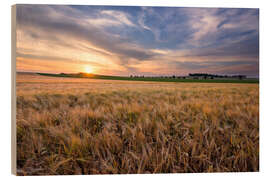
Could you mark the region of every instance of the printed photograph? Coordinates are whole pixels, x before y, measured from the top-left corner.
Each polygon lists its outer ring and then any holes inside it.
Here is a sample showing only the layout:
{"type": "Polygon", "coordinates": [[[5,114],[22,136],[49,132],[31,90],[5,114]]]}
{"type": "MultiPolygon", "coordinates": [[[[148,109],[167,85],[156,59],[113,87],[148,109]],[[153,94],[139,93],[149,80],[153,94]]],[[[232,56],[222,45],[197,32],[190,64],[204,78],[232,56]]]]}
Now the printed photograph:
{"type": "Polygon", "coordinates": [[[125,174],[239,172],[259,172],[259,9],[251,8],[217,8],[113,6],[69,5],[29,5],[17,4],[15,8],[15,21],[16,96],[16,174],[20,176],[35,175],[64,175],[125,174]]]}

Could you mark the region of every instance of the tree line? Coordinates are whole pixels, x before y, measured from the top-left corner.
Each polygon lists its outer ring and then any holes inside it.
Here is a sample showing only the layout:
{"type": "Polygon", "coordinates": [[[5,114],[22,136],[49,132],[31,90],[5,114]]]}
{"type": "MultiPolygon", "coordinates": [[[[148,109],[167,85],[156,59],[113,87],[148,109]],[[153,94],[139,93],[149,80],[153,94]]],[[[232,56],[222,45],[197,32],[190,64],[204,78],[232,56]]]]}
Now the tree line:
{"type": "Polygon", "coordinates": [[[246,78],[246,75],[219,75],[215,74],[201,73],[189,73],[188,76],[179,76],[175,75],[167,76],[152,76],[136,75],[130,75],[130,78],[164,78],[177,79],[175,78],[182,79],[190,78],[197,79],[206,79],[223,78],[233,78],[242,79],[246,78]]]}

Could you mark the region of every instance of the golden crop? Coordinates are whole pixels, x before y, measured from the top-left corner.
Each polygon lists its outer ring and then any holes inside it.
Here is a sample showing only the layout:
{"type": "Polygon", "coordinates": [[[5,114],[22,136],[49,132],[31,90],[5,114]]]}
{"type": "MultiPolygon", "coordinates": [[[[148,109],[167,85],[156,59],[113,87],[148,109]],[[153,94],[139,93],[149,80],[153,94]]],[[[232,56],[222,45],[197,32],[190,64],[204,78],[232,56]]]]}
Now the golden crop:
{"type": "Polygon", "coordinates": [[[17,171],[19,175],[70,174],[149,173],[215,172],[234,172],[259,171],[259,84],[224,84],[141,82],[56,78],[51,78],[39,76],[17,75],[17,171]]]}

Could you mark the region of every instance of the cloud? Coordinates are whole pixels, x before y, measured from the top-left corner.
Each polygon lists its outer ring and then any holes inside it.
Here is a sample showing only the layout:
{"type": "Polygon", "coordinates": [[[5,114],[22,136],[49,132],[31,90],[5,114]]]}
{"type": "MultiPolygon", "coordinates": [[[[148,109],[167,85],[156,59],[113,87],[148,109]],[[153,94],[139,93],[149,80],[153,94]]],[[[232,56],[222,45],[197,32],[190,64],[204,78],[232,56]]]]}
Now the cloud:
{"type": "Polygon", "coordinates": [[[113,18],[119,22],[120,24],[124,24],[130,26],[134,26],[135,28],[135,25],[129,20],[128,15],[124,13],[119,11],[108,10],[104,10],[100,12],[101,14],[106,15],[113,18]]]}
{"type": "MultiPolygon", "coordinates": [[[[128,39],[124,37],[115,37],[107,33],[102,29],[95,26],[95,22],[92,24],[89,23],[89,18],[85,19],[76,19],[76,21],[71,17],[67,16],[63,14],[61,19],[55,18],[51,18],[48,12],[53,12],[54,8],[47,6],[32,6],[19,6],[17,9],[17,16],[18,28],[28,32],[30,34],[35,34],[35,32],[42,32],[31,37],[36,38],[43,35],[45,40],[49,36],[54,36],[50,39],[56,39],[64,35],[70,38],[78,39],[76,40],[81,41],[87,41],[92,44],[100,48],[110,52],[120,57],[143,59],[146,59],[152,56],[152,53],[148,52],[142,48],[136,47],[130,43],[128,45],[128,39]],[[85,25],[86,21],[88,23],[86,27],[85,25]]],[[[120,19],[124,19],[125,24],[132,25],[123,15],[123,13],[119,13],[114,11],[101,11],[101,14],[109,15],[120,19]]]]}

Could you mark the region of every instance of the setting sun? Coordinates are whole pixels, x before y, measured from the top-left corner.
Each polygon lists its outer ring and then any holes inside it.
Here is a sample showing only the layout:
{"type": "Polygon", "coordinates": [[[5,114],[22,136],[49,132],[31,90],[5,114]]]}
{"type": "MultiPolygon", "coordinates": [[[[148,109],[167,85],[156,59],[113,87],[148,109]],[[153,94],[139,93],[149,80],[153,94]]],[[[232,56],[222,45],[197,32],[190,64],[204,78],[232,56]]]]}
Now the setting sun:
{"type": "Polygon", "coordinates": [[[88,73],[92,73],[93,72],[93,68],[89,66],[85,66],[84,68],[84,72],[88,73]]]}

